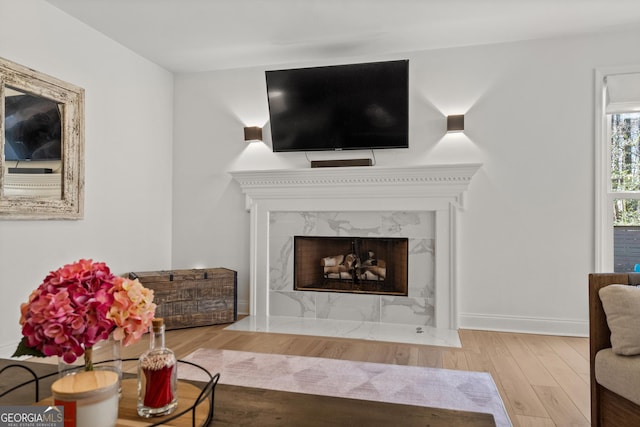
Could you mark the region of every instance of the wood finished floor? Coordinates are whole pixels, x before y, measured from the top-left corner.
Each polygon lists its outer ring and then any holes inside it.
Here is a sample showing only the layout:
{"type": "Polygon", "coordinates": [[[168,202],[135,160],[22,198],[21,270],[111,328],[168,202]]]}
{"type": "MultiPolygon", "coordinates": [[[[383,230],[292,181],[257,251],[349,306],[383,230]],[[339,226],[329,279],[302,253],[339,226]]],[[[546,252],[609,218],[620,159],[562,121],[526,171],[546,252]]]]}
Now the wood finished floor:
{"type": "MultiPolygon", "coordinates": [[[[212,326],[170,331],[166,332],[166,345],[173,350],[180,359],[198,348],[211,348],[329,358],[337,359],[487,372],[491,374],[500,392],[514,427],[559,426],[590,426],[589,355],[588,338],[566,337],[468,330],[459,330],[462,348],[454,348],[346,339],[253,332],[225,331],[226,325],[212,326]]],[[[124,357],[137,357],[148,345],[145,339],[140,343],[124,349],[124,357]]]]}

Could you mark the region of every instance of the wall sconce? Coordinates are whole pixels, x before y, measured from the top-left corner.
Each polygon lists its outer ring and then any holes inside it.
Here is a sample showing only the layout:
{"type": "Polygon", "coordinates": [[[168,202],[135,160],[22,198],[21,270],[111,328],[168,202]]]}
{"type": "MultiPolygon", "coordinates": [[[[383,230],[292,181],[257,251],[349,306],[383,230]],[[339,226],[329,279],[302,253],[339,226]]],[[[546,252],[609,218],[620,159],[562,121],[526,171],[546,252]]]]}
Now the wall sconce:
{"type": "Polygon", "coordinates": [[[251,141],[262,141],[262,128],[260,127],[244,127],[244,140],[248,142],[251,141]]]}
{"type": "Polygon", "coordinates": [[[464,130],[464,115],[449,115],[451,116],[447,116],[447,132],[463,132],[464,130]]]}

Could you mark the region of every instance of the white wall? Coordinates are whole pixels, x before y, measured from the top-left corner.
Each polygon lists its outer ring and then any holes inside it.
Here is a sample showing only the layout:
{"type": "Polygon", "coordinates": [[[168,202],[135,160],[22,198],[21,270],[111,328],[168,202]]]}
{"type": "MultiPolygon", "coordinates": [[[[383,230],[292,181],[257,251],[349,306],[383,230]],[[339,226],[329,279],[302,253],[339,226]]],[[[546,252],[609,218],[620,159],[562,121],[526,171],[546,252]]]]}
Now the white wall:
{"type": "MultiPolygon", "coordinates": [[[[106,261],[116,273],[157,269],[225,266],[238,271],[241,307],[247,311],[249,219],[240,190],[227,173],[231,169],[308,167],[303,153],[272,153],[264,143],[244,144],[242,126],[264,124],[268,118],[263,67],[175,76],[175,88],[172,75],[42,1],[0,0],[0,56],[86,88],[86,172],[85,218],[80,221],[0,221],[0,319],[6,327],[0,328],[0,353],[5,355],[19,339],[19,306],[49,271],[83,256],[106,261]]],[[[587,333],[587,273],[593,270],[593,177],[593,79],[595,67],[634,63],[622,40],[638,40],[640,32],[407,53],[389,57],[336,58],[335,63],[408,58],[411,65],[411,149],[375,152],[379,165],[483,162],[468,191],[468,210],[461,216],[459,288],[461,327],[580,334],[587,333]],[[466,134],[444,135],[445,114],[466,113],[466,134]]],[[[313,153],[312,160],[338,156],[313,153]]],[[[287,64],[282,67],[327,64],[287,64]]]]}
{"type": "Polygon", "coordinates": [[[37,0],[22,1],[0,0],[0,56],[82,87],[86,90],[85,213],[83,221],[40,221],[0,220],[0,324],[0,356],[10,355],[21,337],[19,323],[19,306],[41,282],[48,272],[80,258],[89,258],[106,262],[116,274],[170,268],[171,243],[173,79],[172,74],[135,54],[43,1],[37,0]]]}
{"type": "MultiPolygon", "coordinates": [[[[640,33],[631,33],[536,41],[408,53],[391,57],[336,58],[335,63],[410,58],[411,78],[410,150],[376,151],[379,166],[472,162],[484,163],[468,190],[468,210],[461,215],[459,289],[460,327],[587,335],[587,274],[593,270],[594,150],[594,68],[633,61],[620,40],[637,40],[640,33]],[[466,113],[466,134],[445,135],[445,114],[466,113]]],[[[188,267],[195,265],[223,266],[238,270],[241,308],[247,309],[249,219],[239,187],[228,174],[227,170],[309,167],[303,153],[272,153],[264,143],[244,144],[242,126],[265,124],[268,115],[263,67],[194,74],[183,74],[175,76],[174,215],[173,265],[188,267]]],[[[312,159],[334,157],[325,153],[313,153],[312,159]]],[[[323,64],[288,64],[284,67],[323,64]]]]}

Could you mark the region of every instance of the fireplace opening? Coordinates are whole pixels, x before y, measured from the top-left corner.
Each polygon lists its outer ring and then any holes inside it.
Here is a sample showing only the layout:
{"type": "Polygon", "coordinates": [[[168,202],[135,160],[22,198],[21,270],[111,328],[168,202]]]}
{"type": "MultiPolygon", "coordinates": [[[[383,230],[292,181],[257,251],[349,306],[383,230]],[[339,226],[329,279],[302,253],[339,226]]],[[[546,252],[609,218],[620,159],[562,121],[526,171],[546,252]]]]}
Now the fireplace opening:
{"type": "Polygon", "coordinates": [[[408,296],[408,238],[332,237],[294,236],[294,289],[304,291],[317,291],[379,294],[408,296]]]}

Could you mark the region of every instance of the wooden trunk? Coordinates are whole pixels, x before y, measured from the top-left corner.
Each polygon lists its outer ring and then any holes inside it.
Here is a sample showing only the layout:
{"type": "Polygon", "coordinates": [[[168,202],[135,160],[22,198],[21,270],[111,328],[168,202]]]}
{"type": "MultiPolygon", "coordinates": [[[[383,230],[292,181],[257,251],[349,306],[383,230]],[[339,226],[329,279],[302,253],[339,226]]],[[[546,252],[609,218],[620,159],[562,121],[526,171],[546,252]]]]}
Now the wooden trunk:
{"type": "Polygon", "coordinates": [[[166,330],[227,323],[231,323],[237,320],[237,275],[235,271],[223,268],[139,272],[132,272],[128,274],[131,279],[137,278],[146,287],[154,291],[154,301],[157,305],[156,316],[164,318],[166,330]]]}

